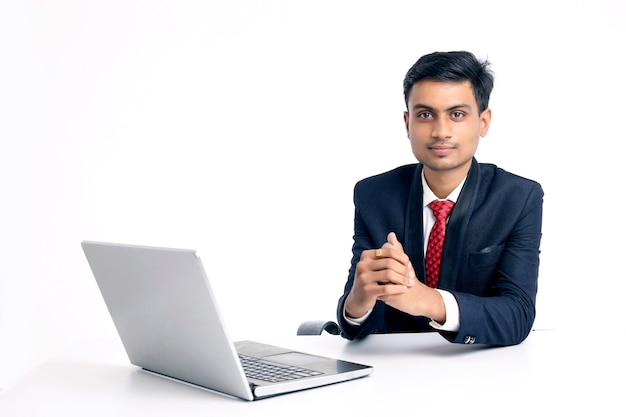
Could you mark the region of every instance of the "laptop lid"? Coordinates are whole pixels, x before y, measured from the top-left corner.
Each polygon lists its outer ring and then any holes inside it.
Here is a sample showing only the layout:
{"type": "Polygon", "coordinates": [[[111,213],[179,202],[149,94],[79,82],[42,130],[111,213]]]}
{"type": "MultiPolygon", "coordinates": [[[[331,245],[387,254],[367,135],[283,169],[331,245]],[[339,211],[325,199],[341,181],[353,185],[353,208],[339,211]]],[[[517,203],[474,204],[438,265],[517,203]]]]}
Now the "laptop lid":
{"type": "Polygon", "coordinates": [[[229,336],[201,260],[194,250],[163,248],[102,242],[83,241],[81,245],[131,363],[153,373],[247,400],[251,400],[348,380],[366,376],[374,370],[370,366],[317,356],[250,341],[233,343],[229,336]],[[301,366],[319,371],[318,375],[285,382],[274,383],[246,378],[238,353],[258,357],[264,357],[264,361],[281,362],[288,366],[301,366]]]}

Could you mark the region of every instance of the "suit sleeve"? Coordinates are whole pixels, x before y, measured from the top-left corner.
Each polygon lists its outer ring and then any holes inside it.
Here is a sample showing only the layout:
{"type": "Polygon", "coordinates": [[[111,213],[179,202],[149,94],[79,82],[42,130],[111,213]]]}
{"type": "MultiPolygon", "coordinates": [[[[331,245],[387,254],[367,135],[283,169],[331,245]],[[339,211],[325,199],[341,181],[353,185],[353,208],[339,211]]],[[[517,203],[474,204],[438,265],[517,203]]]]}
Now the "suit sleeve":
{"type": "Polygon", "coordinates": [[[535,318],[535,304],[538,277],[542,216],[543,192],[539,184],[535,184],[528,196],[517,220],[503,245],[493,250],[501,252],[498,269],[487,295],[481,296],[455,291],[451,291],[458,301],[460,316],[460,327],[457,333],[442,333],[450,342],[461,343],[480,343],[494,345],[511,345],[520,343],[529,335],[535,318]]]}
{"type": "Polygon", "coordinates": [[[378,301],[369,318],[361,325],[357,326],[353,325],[345,320],[343,313],[346,298],[351,289],[354,282],[356,271],[356,266],[360,259],[361,253],[365,250],[377,247],[376,243],[373,242],[362,218],[359,207],[358,190],[358,183],[354,189],[353,197],[355,210],[354,221],[354,232],[351,264],[347,281],[343,293],[338,302],[337,317],[342,336],[350,340],[362,338],[373,332],[379,326],[382,321],[382,309],[378,301]]]}

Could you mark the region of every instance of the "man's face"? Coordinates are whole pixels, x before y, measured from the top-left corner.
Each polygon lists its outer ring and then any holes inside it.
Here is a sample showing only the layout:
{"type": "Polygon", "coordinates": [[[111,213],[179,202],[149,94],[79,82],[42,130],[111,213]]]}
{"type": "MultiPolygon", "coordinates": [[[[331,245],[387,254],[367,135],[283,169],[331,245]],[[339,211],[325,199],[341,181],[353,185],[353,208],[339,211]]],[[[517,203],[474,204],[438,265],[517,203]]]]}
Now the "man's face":
{"type": "Polygon", "coordinates": [[[404,116],[408,136],[411,142],[412,151],[417,159],[424,164],[425,176],[436,175],[457,174],[462,179],[467,173],[481,137],[487,135],[492,111],[488,109],[479,114],[478,106],[470,82],[442,82],[430,80],[423,80],[413,85],[408,98],[408,110],[404,116]]]}

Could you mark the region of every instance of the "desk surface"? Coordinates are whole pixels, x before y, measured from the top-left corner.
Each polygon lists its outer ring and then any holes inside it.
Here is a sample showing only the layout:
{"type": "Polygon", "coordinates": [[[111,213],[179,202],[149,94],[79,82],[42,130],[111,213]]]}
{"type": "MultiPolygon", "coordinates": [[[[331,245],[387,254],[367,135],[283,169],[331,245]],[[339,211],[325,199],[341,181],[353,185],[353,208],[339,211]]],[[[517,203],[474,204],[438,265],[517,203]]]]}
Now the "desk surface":
{"type": "Polygon", "coordinates": [[[349,411],[351,415],[373,416],[377,414],[408,413],[415,415],[482,415],[521,415],[533,412],[564,414],[569,411],[582,415],[625,415],[622,404],[623,386],[621,379],[626,371],[626,363],[621,352],[622,344],[609,339],[600,341],[595,338],[580,339],[559,331],[534,331],[522,345],[497,348],[474,345],[452,345],[437,334],[374,335],[355,343],[332,335],[287,337],[283,340],[260,340],[320,355],[333,356],[373,365],[375,372],[366,378],[253,402],[239,400],[148,374],[130,364],[118,340],[91,341],[71,352],[51,359],[0,393],[0,416],[59,416],[148,415],[152,417],[177,415],[194,416],[253,416],[311,415],[334,416],[349,411]]]}

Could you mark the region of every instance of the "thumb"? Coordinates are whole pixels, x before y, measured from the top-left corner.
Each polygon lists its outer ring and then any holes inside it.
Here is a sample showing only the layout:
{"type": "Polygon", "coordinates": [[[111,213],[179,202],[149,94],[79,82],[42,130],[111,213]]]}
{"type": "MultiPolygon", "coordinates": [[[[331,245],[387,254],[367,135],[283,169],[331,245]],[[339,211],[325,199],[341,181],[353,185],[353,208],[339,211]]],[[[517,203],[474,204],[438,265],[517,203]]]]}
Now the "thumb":
{"type": "MultiPolygon", "coordinates": [[[[403,252],[405,252],[402,245],[397,238],[395,232],[389,232],[387,239],[388,239],[386,244],[390,245],[394,248],[403,252]]],[[[409,278],[408,285],[411,286],[414,284],[415,272],[413,266],[409,260],[408,269],[408,276],[409,278]]]]}
{"type": "Polygon", "coordinates": [[[403,247],[402,245],[397,238],[395,232],[390,232],[388,235],[387,240],[393,247],[399,250],[403,251],[403,247]]]}

